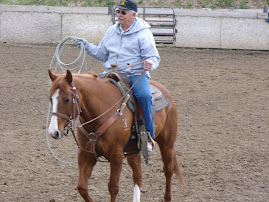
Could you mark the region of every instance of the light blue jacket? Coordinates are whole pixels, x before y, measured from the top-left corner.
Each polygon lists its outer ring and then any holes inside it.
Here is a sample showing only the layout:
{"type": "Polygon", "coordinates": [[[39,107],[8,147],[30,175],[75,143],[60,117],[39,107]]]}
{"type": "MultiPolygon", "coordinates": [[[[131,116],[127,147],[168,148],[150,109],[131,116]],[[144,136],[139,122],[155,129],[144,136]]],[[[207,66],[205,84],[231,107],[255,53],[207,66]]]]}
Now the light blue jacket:
{"type": "MultiPolygon", "coordinates": [[[[112,70],[111,65],[116,64],[118,68],[121,68],[138,63],[139,63],[148,59],[153,61],[153,65],[151,71],[157,68],[160,61],[160,57],[158,52],[156,48],[155,42],[152,34],[150,30],[149,31],[150,25],[146,22],[140,18],[136,18],[134,23],[128,31],[122,33],[119,22],[115,24],[108,29],[104,37],[99,45],[97,46],[84,40],[83,41],[87,53],[95,58],[104,62],[104,66],[107,68],[107,72],[112,70]]],[[[127,68],[119,71],[127,76],[137,75],[142,73],[144,69],[142,64],[127,68]]],[[[149,76],[148,72],[145,73],[149,76]]]]}

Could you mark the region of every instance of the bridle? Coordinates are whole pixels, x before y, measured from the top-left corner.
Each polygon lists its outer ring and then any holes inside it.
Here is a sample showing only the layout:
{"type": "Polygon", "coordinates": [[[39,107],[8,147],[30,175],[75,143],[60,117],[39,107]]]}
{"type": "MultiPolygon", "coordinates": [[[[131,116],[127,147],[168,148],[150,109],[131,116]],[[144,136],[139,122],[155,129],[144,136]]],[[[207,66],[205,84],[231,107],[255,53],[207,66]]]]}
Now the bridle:
{"type": "Polygon", "coordinates": [[[70,89],[71,89],[73,93],[72,106],[72,112],[70,116],[69,117],[66,115],[56,112],[52,112],[52,115],[63,118],[63,119],[67,120],[67,122],[64,127],[64,135],[68,136],[69,131],[71,131],[74,138],[79,148],[80,148],[78,141],[75,135],[75,129],[76,129],[75,125],[76,115],[75,116],[76,108],[77,108],[78,115],[76,116],[79,116],[82,112],[80,104],[79,97],[76,91],[76,88],[74,84],[74,80],[73,82],[72,80],[70,89]]]}
{"type": "MultiPolygon", "coordinates": [[[[82,112],[80,104],[79,97],[76,91],[76,88],[73,81],[72,81],[71,85],[71,89],[73,92],[72,109],[72,113],[69,117],[66,115],[57,112],[53,112],[52,115],[63,118],[63,119],[67,120],[67,122],[64,127],[64,134],[67,135],[70,130],[72,134],[79,149],[83,150],[83,151],[91,153],[95,155],[96,159],[100,156],[96,152],[95,146],[96,144],[97,139],[104,133],[109,126],[113,124],[115,120],[123,114],[123,111],[126,106],[128,101],[130,97],[130,94],[127,94],[122,97],[113,107],[117,104],[124,98],[125,98],[122,103],[119,109],[117,109],[115,113],[107,120],[103,123],[99,127],[96,131],[97,132],[87,132],[83,126],[86,123],[82,124],[80,122],[78,127],[84,135],[88,138],[90,145],[90,150],[85,149],[80,146],[75,133],[76,126],[75,125],[76,119],[82,112]],[[76,108],[78,113],[77,116],[75,114],[76,112],[76,108]]],[[[102,116],[107,112],[111,110],[111,108],[104,113],[94,119],[90,120],[87,124],[94,121],[102,116]]]]}

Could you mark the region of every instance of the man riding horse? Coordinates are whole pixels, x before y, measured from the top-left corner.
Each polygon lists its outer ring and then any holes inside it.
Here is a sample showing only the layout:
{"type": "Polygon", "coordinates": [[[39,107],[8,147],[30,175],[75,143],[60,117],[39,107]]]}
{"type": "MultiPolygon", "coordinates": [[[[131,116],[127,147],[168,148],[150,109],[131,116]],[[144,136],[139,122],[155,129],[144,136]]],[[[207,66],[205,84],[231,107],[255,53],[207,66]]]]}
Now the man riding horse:
{"type": "MultiPolygon", "coordinates": [[[[78,156],[79,174],[77,189],[86,202],[94,202],[88,191],[88,181],[92,174],[93,168],[97,162],[98,157],[103,157],[109,161],[110,165],[110,175],[108,187],[111,198],[111,202],[115,202],[119,189],[120,176],[123,163],[123,153],[125,149],[135,122],[135,118],[132,111],[128,108],[124,109],[128,99],[122,95],[120,91],[109,78],[100,79],[95,74],[72,74],[67,70],[66,74],[56,75],[49,71],[49,75],[52,82],[50,90],[50,98],[52,105],[52,116],[48,132],[56,139],[62,138],[66,124],[78,117],[80,123],[78,127],[76,141],[80,148],[78,156]]],[[[148,143],[148,150],[152,149],[153,143],[153,138],[158,143],[163,163],[163,168],[165,179],[165,185],[164,202],[171,202],[172,198],[172,177],[174,173],[184,188],[185,186],[184,180],[178,158],[175,149],[175,143],[177,135],[178,114],[175,102],[170,92],[161,84],[155,81],[149,79],[149,72],[157,68],[160,62],[160,58],[151,32],[147,23],[137,17],[137,4],[131,0],[122,0],[116,11],[119,22],[112,26],[106,33],[100,44],[96,46],[81,38],[75,40],[77,46],[84,45],[86,51],[92,56],[99,60],[103,61],[107,70],[99,76],[107,75],[107,72],[113,72],[115,66],[118,66],[117,71],[129,78],[133,93],[136,99],[142,108],[141,112],[144,116],[145,126],[149,140],[141,141],[145,150],[141,151],[147,151],[146,147],[148,143]],[[153,124],[153,102],[151,92],[151,86],[154,86],[158,91],[152,90],[153,92],[159,92],[166,97],[167,103],[165,107],[155,111],[154,118],[155,128],[153,124]]],[[[141,157],[140,153],[133,153],[137,147],[134,143],[135,148],[131,147],[126,151],[134,155],[126,155],[127,161],[132,170],[132,174],[134,187],[133,192],[133,202],[140,202],[140,191],[142,184],[142,178],[141,157]]]]}
{"type": "Polygon", "coordinates": [[[136,85],[132,89],[134,95],[141,107],[143,111],[146,130],[150,133],[149,138],[148,151],[152,150],[154,143],[153,138],[155,138],[155,131],[153,121],[153,104],[149,82],[150,75],[149,72],[157,68],[160,61],[160,57],[151,31],[149,30],[150,26],[147,22],[137,17],[137,4],[131,0],[122,0],[116,9],[118,19],[118,23],[109,28],[101,42],[98,46],[87,42],[84,38],[79,38],[75,41],[78,46],[83,43],[88,54],[99,60],[104,61],[104,66],[108,69],[104,73],[112,71],[114,65],[121,69],[119,72],[128,77],[132,85],[137,81],[136,85]],[[138,64],[138,65],[126,68],[122,68],[133,64],[138,64]]]}

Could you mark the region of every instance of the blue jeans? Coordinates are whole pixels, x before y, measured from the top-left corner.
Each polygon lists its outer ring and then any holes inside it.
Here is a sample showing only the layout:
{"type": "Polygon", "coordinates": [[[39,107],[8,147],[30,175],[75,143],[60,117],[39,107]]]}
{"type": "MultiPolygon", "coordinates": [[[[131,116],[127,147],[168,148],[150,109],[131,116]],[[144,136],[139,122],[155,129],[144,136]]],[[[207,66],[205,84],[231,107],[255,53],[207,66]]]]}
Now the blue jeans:
{"type": "MultiPolygon", "coordinates": [[[[152,138],[156,137],[155,136],[155,133],[153,123],[153,104],[150,87],[149,80],[148,76],[144,75],[142,75],[142,76],[133,88],[132,90],[135,97],[142,109],[144,114],[145,126],[148,133],[149,131],[152,138]]],[[[139,77],[141,75],[135,75],[129,77],[131,83],[131,87],[134,84],[139,77]]]]}

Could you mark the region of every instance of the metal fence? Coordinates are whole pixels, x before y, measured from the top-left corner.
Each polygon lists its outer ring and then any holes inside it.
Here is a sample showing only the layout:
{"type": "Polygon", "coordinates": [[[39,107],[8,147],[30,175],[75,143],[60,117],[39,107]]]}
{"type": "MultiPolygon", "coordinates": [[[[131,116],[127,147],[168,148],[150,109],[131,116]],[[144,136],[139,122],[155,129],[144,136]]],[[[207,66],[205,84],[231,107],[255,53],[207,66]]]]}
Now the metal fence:
{"type": "MultiPolygon", "coordinates": [[[[153,34],[155,41],[157,45],[175,45],[176,37],[176,30],[175,26],[176,24],[176,20],[175,16],[174,9],[170,7],[139,7],[138,10],[138,17],[139,17],[149,23],[151,27],[150,29],[153,34]]],[[[114,25],[117,21],[117,16],[114,11],[116,10],[113,6],[109,11],[112,16],[113,21],[114,25]]]]}

